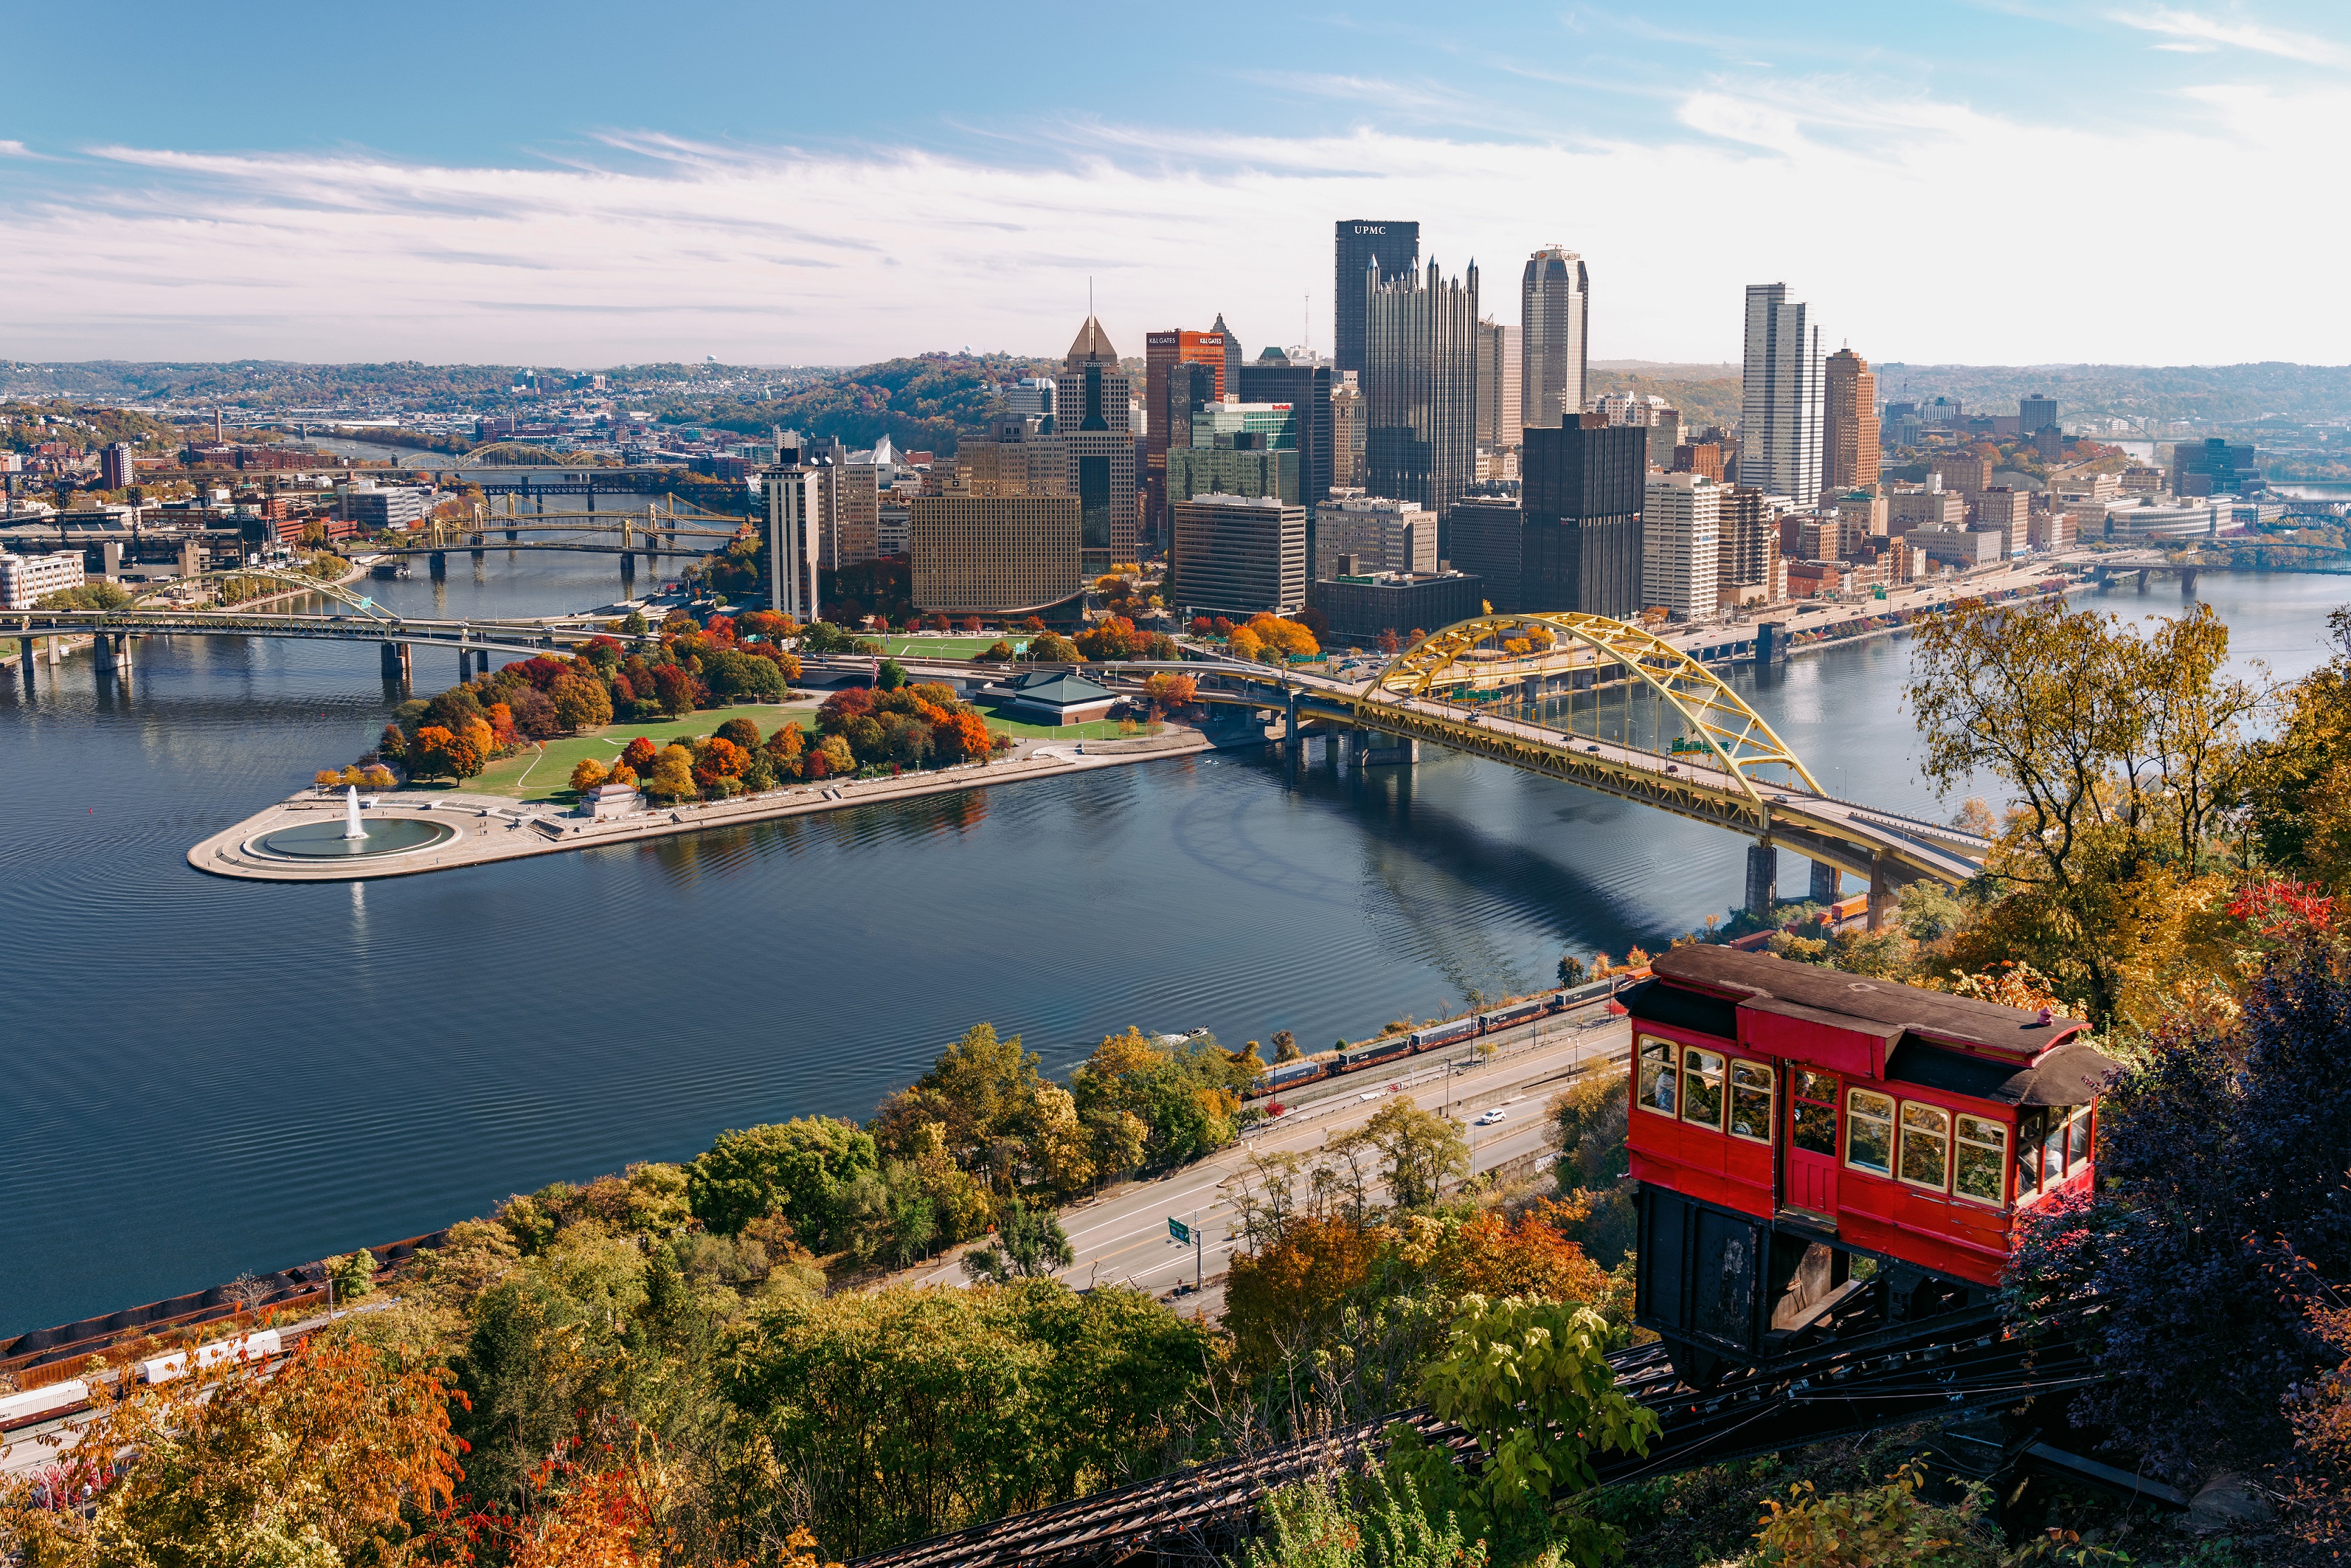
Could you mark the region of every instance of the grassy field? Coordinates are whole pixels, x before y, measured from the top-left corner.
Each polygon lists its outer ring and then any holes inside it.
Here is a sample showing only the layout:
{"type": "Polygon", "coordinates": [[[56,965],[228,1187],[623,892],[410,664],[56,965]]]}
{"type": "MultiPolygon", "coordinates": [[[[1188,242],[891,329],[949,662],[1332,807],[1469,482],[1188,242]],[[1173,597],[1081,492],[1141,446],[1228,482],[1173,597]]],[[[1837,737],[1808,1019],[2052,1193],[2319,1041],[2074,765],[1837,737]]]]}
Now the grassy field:
{"type": "Polygon", "coordinates": [[[710,735],[730,717],[749,717],[766,737],[790,720],[813,733],[815,707],[751,705],[722,709],[702,710],[680,719],[617,724],[600,731],[546,742],[541,747],[491,763],[481,775],[464,782],[466,790],[510,797],[526,801],[572,800],[569,774],[580,759],[591,757],[609,766],[633,737],[643,736],[660,745],[710,735]]]}
{"type": "MultiPolygon", "coordinates": [[[[722,709],[703,710],[679,719],[616,724],[597,732],[551,740],[525,752],[492,762],[480,776],[463,781],[463,789],[532,802],[569,802],[575,799],[569,784],[569,775],[579,760],[589,757],[610,765],[633,737],[642,736],[662,745],[710,735],[730,717],[750,717],[765,737],[789,722],[798,722],[805,733],[815,735],[816,706],[752,705],[722,709]]],[[[1123,731],[1118,721],[1101,720],[1068,727],[1044,726],[1005,716],[987,704],[981,709],[990,730],[1022,739],[1047,738],[1071,740],[1119,738],[1123,731]]],[[[1135,733],[1153,733],[1147,724],[1135,733]]]]}
{"type": "MultiPolygon", "coordinates": [[[[880,643],[890,655],[954,659],[968,659],[985,651],[998,640],[994,634],[975,636],[949,635],[915,637],[893,634],[867,639],[880,643]]],[[[1026,634],[1012,634],[1004,639],[1009,643],[1026,641],[1026,634]]]]}
{"type": "MultiPolygon", "coordinates": [[[[1116,738],[1122,735],[1121,722],[1113,720],[1099,720],[1073,726],[1046,726],[1008,717],[997,705],[978,704],[989,729],[1021,738],[1095,739],[1116,738]]],[[[1154,733],[1154,727],[1144,723],[1134,732],[1138,735],[1154,733]]]]}

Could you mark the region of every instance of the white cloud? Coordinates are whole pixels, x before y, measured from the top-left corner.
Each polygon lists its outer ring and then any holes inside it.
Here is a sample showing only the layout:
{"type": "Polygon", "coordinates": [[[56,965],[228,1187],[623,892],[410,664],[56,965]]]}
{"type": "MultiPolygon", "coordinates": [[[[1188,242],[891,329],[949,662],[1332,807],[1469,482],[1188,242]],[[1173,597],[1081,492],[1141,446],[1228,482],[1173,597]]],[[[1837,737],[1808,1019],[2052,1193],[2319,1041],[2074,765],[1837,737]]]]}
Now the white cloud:
{"type": "Polygon", "coordinates": [[[2341,65],[2350,57],[2341,47],[2313,36],[2284,33],[2248,24],[2224,21],[2194,12],[2157,6],[2143,12],[2120,10],[2108,12],[2108,20],[2178,41],[2153,47],[2180,52],[2212,52],[2223,46],[2314,64],[2341,65]]]}
{"type": "Polygon", "coordinates": [[[2307,156],[2351,133],[2351,92],[2208,88],[2184,97],[2177,123],[2147,133],[2050,129],[1922,98],[1892,101],[1822,81],[1692,91],[1680,107],[1685,133],[1669,142],[1451,141],[1365,131],[1322,140],[1204,138],[1196,131],[1074,126],[1061,144],[1091,153],[991,162],[903,149],[852,155],[696,145],[655,133],[613,137],[604,154],[564,167],[447,167],[366,155],[233,155],[112,147],[85,159],[69,197],[0,186],[14,287],[0,298],[0,352],[17,358],[404,358],[598,364],[674,358],[833,363],[951,346],[1059,352],[1083,315],[1090,278],[1114,342],[1135,354],[1145,329],[1226,316],[1250,346],[1298,340],[1309,297],[1314,341],[1328,346],[1333,219],[1418,216],[1425,260],[1482,263],[1489,313],[1513,321],[1520,263],[1534,246],[1559,240],[1583,251],[1594,272],[1594,356],[1715,361],[1737,356],[1742,285],[1782,277],[1812,302],[1827,335],[1883,361],[2351,361],[2351,314],[2329,308],[2335,221],[2304,202],[2307,156]],[[2136,171],[2160,172],[2162,189],[2229,189],[2248,207],[2304,212],[2294,241],[2245,246],[2147,220],[2136,171]]]}

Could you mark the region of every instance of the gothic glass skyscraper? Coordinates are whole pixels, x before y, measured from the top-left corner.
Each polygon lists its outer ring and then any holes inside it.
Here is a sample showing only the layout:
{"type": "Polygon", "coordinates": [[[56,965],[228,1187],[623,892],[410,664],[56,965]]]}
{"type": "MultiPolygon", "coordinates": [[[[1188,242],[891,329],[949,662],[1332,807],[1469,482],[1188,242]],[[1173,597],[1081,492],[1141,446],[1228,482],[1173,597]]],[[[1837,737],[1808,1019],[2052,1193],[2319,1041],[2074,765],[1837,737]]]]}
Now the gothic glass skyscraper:
{"type": "Polygon", "coordinates": [[[1433,260],[1425,277],[1384,282],[1368,268],[1360,281],[1366,299],[1364,390],[1366,432],[1364,484],[1373,495],[1414,501],[1438,516],[1474,482],[1476,464],[1479,270],[1473,262],[1460,279],[1447,284],[1433,260]]]}

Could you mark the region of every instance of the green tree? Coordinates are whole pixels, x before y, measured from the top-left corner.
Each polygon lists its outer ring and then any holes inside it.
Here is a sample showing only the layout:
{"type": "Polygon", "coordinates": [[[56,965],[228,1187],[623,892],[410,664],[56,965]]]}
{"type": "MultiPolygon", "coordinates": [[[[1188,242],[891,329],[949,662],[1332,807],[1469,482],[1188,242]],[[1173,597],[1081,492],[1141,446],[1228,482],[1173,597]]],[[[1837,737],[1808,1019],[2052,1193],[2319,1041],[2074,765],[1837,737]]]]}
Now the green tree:
{"type": "Polygon", "coordinates": [[[1473,1294],[1464,1298],[1445,1354],[1421,1373],[1420,1390],[1437,1415],[1474,1433],[1481,1459],[1474,1478],[1456,1464],[1447,1449],[1428,1448],[1411,1427],[1399,1422],[1389,1428],[1391,1469],[1414,1480],[1432,1514],[1453,1513],[1502,1561],[1521,1562],[1556,1543],[1575,1562],[1589,1562],[1614,1549],[1614,1531],[1574,1511],[1554,1512],[1555,1504],[1588,1491],[1598,1483],[1592,1457],[1604,1452],[1643,1454],[1661,1428],[1656,1416],[1619,1391],[1605,1354],[1611,1343],[1609,1324],[1589,1307],[1510,1298],[1496,1301],[1473,1294]]]}
{"type": "Polygon", "coordinates": [[[1267,1499],[1264,1510],[1265,1534],[1249,1544],[1247,1568],[1482,1568],[1489,1561],[1484,1541],[1465,1539],[1457,1518],[1447,1513],[1439,1523],[1431,1521],[1409,1477],[1400,1475],[1391,1486],[1385,1469],[1374,1462],[1353,1482],[1327,1476],[1282,1486],[1267,1499]]]}
{"type": "Polygon", "coordinates": [[[736,1351],[726,1384],[732,1403],[757,1423],[773,1454],[790,1456],[819,1536],[851,1555],[1057,1501],[1092,1485],[1114,1484],[1156,1468],[1206,1372],[1208,1333],[1132,1291],[1102,1289],[1080,1297],[1053,1281],[955,1291],[895,1289],[783,1304],[757,1313],[736,1351]]]}
{"type": "Polygon", "coordinates": [[[910,685],[910,678],[902,665],[893,658],[884,658],[879,664],[875,684],[883,691],[894,691],[910,685]]]}
{"type": "Polygon", "coordinates": [[[1074,1261],[1074,1252],[1056,1216],[1049,1207],[1027,1206],[1016,1197],[1004,1206],[998,1240],[967,1252],[961,1262],[966,1273],[973,1279],[1006,1282],[1018,1279],[1050,1277],[1074,1261]]]}
{"type": "Polygon", "coordinates": [[[859,1174],[878,1169],[878,1156],[872,1136],[852,1124],[822,1116],[726,1132],[688,1167],[688,1195],[694,1214],[714,1231],[730,1235],[758,1217],[773,1212],[784,1215],[800,1237],[814,1245],[830,1243],[839,1190],[859,1174]]]}
{"type": "Polygon", "coordinates": [[[1353,1136],[1378,1152],[1392,1202],[1400,1209],[1414,1210],[1434,1207],[1442,1196],[1446,1182],[1461,1180],[1469,1172],[1469,1152],[1456,1124],[1447,1117],[1423,1110],[1404,1098],[1384,1104],[1353,1136]]]}

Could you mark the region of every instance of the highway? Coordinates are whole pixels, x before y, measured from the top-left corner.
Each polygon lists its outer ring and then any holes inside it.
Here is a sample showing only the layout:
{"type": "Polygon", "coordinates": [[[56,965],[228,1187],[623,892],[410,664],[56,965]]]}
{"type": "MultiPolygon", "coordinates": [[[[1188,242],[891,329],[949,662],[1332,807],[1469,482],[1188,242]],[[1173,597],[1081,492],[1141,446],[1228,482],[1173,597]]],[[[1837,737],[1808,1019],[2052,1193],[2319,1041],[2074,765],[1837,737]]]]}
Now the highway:
{"type": "MultiPolygon", "coordinates": [[[[1476,1175],[1557,1147],[1546,1104],[1581,1070],[1627,1058],[1629,1026],[1597,1008],[1487,1037],[1499,1048],[1492,1061],[1481,1064],[1473,1046],[1460,1046],[1314,1085],[1285,1100],[1287,1113],[1262,1125],[1240,1145],[1157,1180],[1120,1186],[1092,1201],[1065,1208],[1059,1215],[1075,1258],[1058,1276],[1076,1288],[1123,1283],[1161,1297],[1202,1277],[1207,1289],[1180,1300],[1185,1311],[1221,1309],[1221,1279],[1236,1245],[1240,1196],[1250,1186],[1252,1155],[1293,1153],[1308,1164],[1335,1136],[1359,1127],[1398,1093],[1426,1110],[1447,1112],[1465,1124],[1488,1109],[1500,1107],[1506,1119],[1494,1125],[1464,1125],[1476,1175]],[[1202,1242],[1196,1248],[1176,1242],[1166,1223],[1171,1218],[1197,1227],[1202,1242]]],[[[966,1284],[959,1249],[935,1265],[904,1277],[915,1284],[966,1284]]]]}

